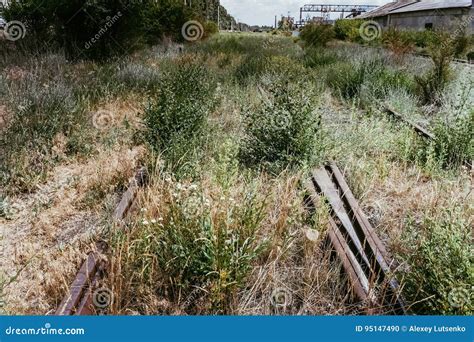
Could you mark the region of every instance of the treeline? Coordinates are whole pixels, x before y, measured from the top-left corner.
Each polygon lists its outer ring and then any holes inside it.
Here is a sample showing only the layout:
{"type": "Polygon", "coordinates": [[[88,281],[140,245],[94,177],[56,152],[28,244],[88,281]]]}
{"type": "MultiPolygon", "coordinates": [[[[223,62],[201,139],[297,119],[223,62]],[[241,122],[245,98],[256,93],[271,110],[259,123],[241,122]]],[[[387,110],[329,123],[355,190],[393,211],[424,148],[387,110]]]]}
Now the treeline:
{"type": "MultiPolygon", "coordinates": [[[[32,49],[43,49],[60,48],[64,49],[69,58],[87,58],[100,59],[133,51],[144,45],[157,43],[166,37],[176,41],[183,41],[182,28],[185,23],[191,20],[196,20],[200,22],[205,30],[211,33],[217,31],[218,4],[217,0],[60,0],[13,0],[4,11],[6,22],[17,21],[24,25],[16,28],[25,31],[24,38],[15,41],[15,48],[32,49]]],[[[234,20],[222,6],[220,12],[223,29],[234,20]]]]}

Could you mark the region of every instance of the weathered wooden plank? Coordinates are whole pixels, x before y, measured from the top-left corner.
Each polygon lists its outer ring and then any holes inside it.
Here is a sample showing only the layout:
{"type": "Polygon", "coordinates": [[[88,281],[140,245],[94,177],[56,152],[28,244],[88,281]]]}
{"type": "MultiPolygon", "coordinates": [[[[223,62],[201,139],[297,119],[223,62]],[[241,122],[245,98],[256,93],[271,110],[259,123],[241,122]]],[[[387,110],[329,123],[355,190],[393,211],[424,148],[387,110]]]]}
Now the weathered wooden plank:
{"type": "MultiPolygon", "coordinates": [[[[345,271],[349,278],[349,281],[356,296],[365,302],[369,292],[369,282],[356,257],[347,244],[337,225],[334,220],[330,217],[328,228],[328,232],[329,240],[342,264],[345,271]]],[[[317,209],[317,204],[319,196],[316,192],[313,181],[308,181],[305,186],[307,191],[308,192],[314,208],[317,209]]]]}
{"type": "Polygon", "coordinates": [[[361,258],[364,263],[366,268],[370,268],[372,266],[367,256],[360,240],[350,218],[348,213],[340,196],[339,191],[335,186],[327,172],[326,169],[322,168],[313,172],[313,178],[315,182],[315,186],[317,186],[321,192],[328,200],[336,217],[341,223],[349,237],[348,241],[349,247],[354,247],[353,251],[355,255],[361,258]]]}
{"type": "MultiPolygon", "coordinates": [[[[335,163],[330,163],[329,168],[337,185],[341,189],[342,195],[342,199],[346,201],[351,210],[356,224],[354,225],[359,236],[363,236],[363,244],[366,250],[367,255],[376,262],[373,266],[376,270],[376,277],[384,281],[391,272],[391,266],[387,259],[387,253],[385,247],[372,226],[363,212],[358,202],[355,198],[340,170],[335,163]]],[[[393,298],[389,299],[394,305],[397,312],[405,314],[406,312],[404,300],[399,296],[400,292],[400,287],[397,280],[392,276],[388,281],[390,289],[388,296],[393,298]]]]}

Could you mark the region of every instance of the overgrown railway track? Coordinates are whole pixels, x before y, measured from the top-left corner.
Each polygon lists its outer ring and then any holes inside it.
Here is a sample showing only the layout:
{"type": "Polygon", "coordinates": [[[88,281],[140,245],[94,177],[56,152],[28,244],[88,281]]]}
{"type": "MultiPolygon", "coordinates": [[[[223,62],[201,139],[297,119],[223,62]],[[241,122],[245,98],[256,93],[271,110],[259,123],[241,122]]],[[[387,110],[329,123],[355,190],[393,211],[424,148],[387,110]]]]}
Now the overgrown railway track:
{"type": "MultiPolygon", "coordinates": [[[[101,241],[97,242],[94,250],[89,252],[87,258],[82,264],[73,281],[66,295],[61,302],[54,315],[66,316],[77,315],[96,315],[98,310],[108,306],[110,300],[113,294],[108,289],[100,288],[100,282],[105,276],[107,272],[107,262],[103,256],[107,249],[106,243],[101,241]]],[[[117,224],[122,225],[125,219],[132,210],[139,188],[144,186],[148,180],[146,169],[143,168],[139,170],[121,199],[113,214],[113,221],[117,224]]]]}
{"type": "MultiPolygon", "coordinates": [[[[384,245],[367,219],[337,166],[333,162],[325,167],[314,171],[306,187],[309,195],[305,202],[311,210],[317,210],[321,200],[326,199],[329,203],[331,216],[329,220],[327,239],[337,256],[341,261],[350,283],[350,287],[355,295],[364,305],[367,314],[406,314],[406,309],[404,301],[400,293],[400,287],[392,272],[392,263],[388,258],[384,245]]],[[[77,273],[66,295],[57,309],[54,315],[95,315],[108,306],[113,295],[109,289],[100,287],[102,280],[106,277],[108,267],[104,254],[107,250],[107,244],[99,241],[96,245],[95,249],[90,252],[77,273]]],[[[116,224],[123,225],[124,221],[133,208],[135,199],[139,189],[147,183],[147,175],[143,168],[138,173],[123,196],[113,215],[113,219],[116,224]]]]}
{"type": "MultiPolygon", "coordinates": [[[[420,125],[409,120],[405,118],[399,113],[385,105],[382,110],[392,117],[393,117],[412,128],[412,129],[422,137],[429,140],[436,140],[436,135],[420,125]]],[[[463,163],[465,167],[472,169],[474,168],[474,161],[470,160],[464,160],[463,163]]]]}
{"type": "Polygon", "coordinates": [[[411,121],[405,118],[400,114],[387,106],[384,106],[383,109],[386,113],[407,125],[413,129],[416,132],[423,137],[427,139],[433,140],[435,139],[435,135],[431,132],[418,124],[411,121]]]}
{"type": "Polygon", "coordinates": [[[388,257],[385,247],[361,209],[341,172],[334,162],[325,167],[315,170],[306,185],[308,196],[305,202],[311,210],[319,210],[322,199],[326,200],[330,208],[330,215],[328,229],[328,239],[336,254],[341,261],[353,292],[358,299],[362,302],[367,314],[406,314],[406,306],[400,292],[400,286],[393,275],[392,264],[388,257]]]}

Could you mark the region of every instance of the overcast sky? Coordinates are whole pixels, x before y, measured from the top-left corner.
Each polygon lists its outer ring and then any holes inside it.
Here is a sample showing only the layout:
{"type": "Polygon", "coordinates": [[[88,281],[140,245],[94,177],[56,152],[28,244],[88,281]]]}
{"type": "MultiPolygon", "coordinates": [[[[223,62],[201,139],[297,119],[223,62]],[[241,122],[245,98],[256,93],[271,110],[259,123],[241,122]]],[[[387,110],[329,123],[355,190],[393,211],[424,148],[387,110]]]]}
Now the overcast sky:
{"type": "Polygon", "coordinates": [[[353,4],[376,5],[382,5],[392,1],[388,0],[311,0],[305,0],[301,1],[295,0],[221,0],[221,4],[237,19],[241,22],[253,25],[268,25],[270,26],[274,24],[274,16],[278,15],[279,18],[281,14],[287,15],[290,11],[290,15],[299,18],[299,8],[306,4],[353,4]]]}

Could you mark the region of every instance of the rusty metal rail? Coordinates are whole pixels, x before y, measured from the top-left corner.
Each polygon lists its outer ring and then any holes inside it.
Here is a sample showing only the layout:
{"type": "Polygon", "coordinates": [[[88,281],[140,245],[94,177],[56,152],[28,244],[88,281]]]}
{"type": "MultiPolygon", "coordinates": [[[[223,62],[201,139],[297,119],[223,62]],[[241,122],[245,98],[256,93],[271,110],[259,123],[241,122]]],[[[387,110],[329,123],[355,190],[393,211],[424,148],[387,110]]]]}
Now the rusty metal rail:
{"type": "MultiPolygon", "coordinates": [[[[436,139],[436,135],[416,123],[412,122],[409,120],[405,118],[399,113],[385,105],[382,109],[388,114],[409,126],[422,137],[429,140],[434,140],[436,139]]],[[[465,160],[463,163],[464,166],[470,169],[474,169],[474,161],[465,160]]]]}
{"type": "MultiPolygon", "coordinates": [[[[453,58],[452,60],[454,63],[463,64],[467,65],[472,66],[474,65],[474,60],[463,59],[453,58]]],[[[420,57],[428,59],[431,59],[431,57],[429,54],[417,53],[415,53],[411,54],[417,57],[420,57]]]]}
{"type": "Polygon", "coordinates": [[[318,210],[318,204],[322,199],[326,199],[331,209],[328,230],[329,241],[340,260],[351,284],[351,288],[356,297],[364,303],[371,309],[366,312],[370,314],[380,313],[406,314],[405,304],[400,292],[400,287],[391,270],[392,262],[388,259],[386,250],[383,244],[361,209],[339,169],[333,162],[327,166],[314,171],[310,180],[306,185],[308,193],[307,204],[314,210],[318,210]]]}
{"type": "MultiPolygon", "coordinates": [[[[97,300],[95,291],[99,284],[101,279],[105,276],[106,272],[107,264],[103,256],[107,249],[107,245],[102,242],[98,242],[95,249],[89,253],[86,259],[81,266],[72,283],[67,294],[63,299],[56,311],[55,315],[63,316],[78,315],[93,315],[97,314],[97,300]]],[[[124,220],[130,212],[137,195],[139,188],[144,186],[148,181],[146,169],[142,168],[138,172],[113,213],[113,219],[115,223],[122,224],[124,220]]]]}
{"type": "Polygon", "coordinates": [[[420,135],[428,139],[433,140],[435,139],[435,135],[429,131],[418,124],[410,121],[402,116],[401,114],[395,111],[387,106],[383,106],[385,107],[383,108],[386,113],[399,120],[411,127],[420,135]]]}

